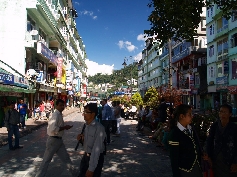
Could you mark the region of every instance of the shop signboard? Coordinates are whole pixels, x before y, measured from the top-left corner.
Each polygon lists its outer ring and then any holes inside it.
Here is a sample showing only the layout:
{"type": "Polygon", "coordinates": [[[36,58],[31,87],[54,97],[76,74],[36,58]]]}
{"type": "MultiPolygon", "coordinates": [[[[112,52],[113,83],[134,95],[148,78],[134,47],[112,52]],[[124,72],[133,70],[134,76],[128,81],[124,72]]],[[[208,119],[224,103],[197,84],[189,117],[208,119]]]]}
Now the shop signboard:
{"type": "Polygon", "coordinates": [[[227,76],[222,76],[224,77],[217,77],[216,79],[216,83],[217,85],[224,84],[228,84],[228,80],[227,76]]]}
{"type": "Polygon", "coordinates": [[[57,66],[57,56],[55,55],[54,54],[52,51],[41,42],[38,42],[37,45],[37,53],[39,53],[45,57],[56,66],[57,66]]]}
{"type": "Polygon", "coordinates": [[[22,77],[14,76],[14,85],[19,86],[24,88],[28,88],[29,86],[28,80],[22,77]]]}
{"type": "Polygon", "coordinates": [[[14,83],[14,75],[12,74],[0,73],[0,83],[9,85],[13,85],[14,83]]]}
{"type": "Polygon", "coordinates": [[[36,80],[38,81],[36,82],[42,82],[43,80],[43,71],[39,71],[38,75],[36,80]]]}

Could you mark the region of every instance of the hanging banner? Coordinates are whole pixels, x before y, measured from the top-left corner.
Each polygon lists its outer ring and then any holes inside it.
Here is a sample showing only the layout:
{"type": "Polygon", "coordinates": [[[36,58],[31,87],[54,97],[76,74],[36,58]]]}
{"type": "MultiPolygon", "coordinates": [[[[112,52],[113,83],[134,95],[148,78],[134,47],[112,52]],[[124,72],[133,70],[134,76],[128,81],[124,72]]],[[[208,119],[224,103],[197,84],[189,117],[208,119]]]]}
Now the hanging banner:
{"type": "Polygon", "coordinates": [[[86,84],[83,84],[83,94],[86,94],[87,92],[87,88],[86,84]]]}

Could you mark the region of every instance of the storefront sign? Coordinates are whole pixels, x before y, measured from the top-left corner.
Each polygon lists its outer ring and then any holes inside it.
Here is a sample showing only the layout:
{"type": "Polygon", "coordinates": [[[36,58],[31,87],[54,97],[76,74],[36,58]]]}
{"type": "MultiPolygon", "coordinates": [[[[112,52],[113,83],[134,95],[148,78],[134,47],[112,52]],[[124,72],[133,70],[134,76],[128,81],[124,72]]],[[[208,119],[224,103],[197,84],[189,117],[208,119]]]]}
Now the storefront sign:
{"type": "Polygon", "coordinates": [[[36,82],[42,82],[43,80],[43,71],[39,71],[38,75],[36,80],[38,81],[36,82]]]}
{"type": "Polygon", "coordinates": [[[63,60],[62,56],[61,58],[60,56],[57,61],[57,78],[61,80],[62,74],[63,60]]]}
{"type": "Polygon", "coordinates": [[[87,92],[87,88],[86,84],[83,84],[83,94],[86,94],[87,92]]]}
{"type": "Polygon", "coordinates": [[[228,84],[228,80],[227,76],[223,76],[225,77],[217,77],[216,80],[216,84],[219,85],[224,84],[228,84]]]}
{"type": "Polygon", "coordinates": [[[22,87],[27,88],[29,87],[29,83],[28,80],[22,77],[14,76],[14,85],[22,87]]]}
{"type": "Polygon", "coordinates": [[[54,54],[52,51],[41,42],[38,42],[37,45],[37,53],[39,53],[43,55],[45,57],[56,66],[57,64],[57,56],[55,55],[54,54]]]}
{"type": "Polygon", "coordinates": [[[0,73],[0,83],[6,84],[9,85],[14,84],[14,76],[15,75],[11,74],[0,73]]]}

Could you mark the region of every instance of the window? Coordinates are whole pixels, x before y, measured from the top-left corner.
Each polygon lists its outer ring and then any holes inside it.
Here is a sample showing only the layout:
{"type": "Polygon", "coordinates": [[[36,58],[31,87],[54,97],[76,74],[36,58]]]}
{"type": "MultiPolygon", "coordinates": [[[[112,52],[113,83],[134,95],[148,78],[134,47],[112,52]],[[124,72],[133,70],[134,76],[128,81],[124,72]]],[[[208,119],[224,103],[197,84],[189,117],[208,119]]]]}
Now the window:
{"type": "Polygon", "coordinates": [[[27,31],[29,32],[33,30],[35,30],[35,23],[28,15],[27,18],[27,31]]]}
{"type": "Polygon", "coordinates": [[[226,18],[222,18],[218,20],[217,21],[217,33],[222,32],[220,31],[224,30],[228,28],[228,20],[226,18]]]}
{"type": "Polygon", "coordinates": [[[230,62],[232,62],[232,79],[237,79],[237,59],[234,59],[230,62]]]}
{"type": "Polygon", "coordinates": [[[214,54],[214,45],[210,46],[208,51],[209,53],[209,57],[212,57],[214,54]]]}
{"type": "Polygon", "coordinates": [[[209,69],[209,76],[210,78],[214,78],[215,76],[215,67],[214,66],[210,66],[209,69]]]}
{"type": "Polygon", "coordinates": [[[210,25],[209,30],[209,34],[212,35],[212,25],[210,25]]]}
{"type": "Polygon", "coordinates": [[[201,31],[206,31],[206,19],[202,19],[201,24],[201,31]]]}
{"type": "Polygon", "coordinates": [[[209,29],[209,33],[210,35],[214,35],[214,24],[213,24],[211,25],[210,25],[209,29]]]}
{"type": "Polygon", "coordinates": [[[46,34],[41,30],[43,29],[39,29],[39,40],[44,41],[45,43],[46,39],[46,34]]]}
{"type": "Polygon", "coordinates": [[[200,85],[200,77],[199,73],[195,73],[195,85],[200,85]]]}
{"type": "Polygon", "coordinates": [[[233,10],[232,13],[232,17],[231,18],[232,22],[236,21],[237,19],[237,11],[235,10],[233,10]]]}
{"type": "Polygon", "coordinates": [[[218,65],[217,63],[217,73],[218,77],[223,77],[223,63],[219,63],[218,65]]]}
{"type": "Polygon", "coordinates": [[[230,40],[231,46],[231,48],[233,48],[237,46],[237,33],[236,33],[232,35],[230,40]]]}

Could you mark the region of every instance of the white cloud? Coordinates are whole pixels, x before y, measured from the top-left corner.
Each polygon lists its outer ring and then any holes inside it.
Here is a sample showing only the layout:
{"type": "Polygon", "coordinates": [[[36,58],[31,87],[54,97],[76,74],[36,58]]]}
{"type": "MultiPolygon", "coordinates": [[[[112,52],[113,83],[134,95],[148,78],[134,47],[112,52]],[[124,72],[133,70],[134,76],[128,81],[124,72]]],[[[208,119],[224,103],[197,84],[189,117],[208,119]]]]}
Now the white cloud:
{"type": "Polygon", "coordinates": [[[112,74],[112,73],[114,69],[114,65],[107,65],[103,64],[101,65],[93,61],[91,61],[88,59],[86,59],[85,62],[88,68],[87,73],[87,75],[92,76],[98,74],[96,73],[108,74],[108,75],[112,74]]]}
{"type": "Polygon", "coordinates": [[[93,20],[97,19],[97,16],[95,16],[93,11],[89,11],[85,10],[84,11],[80,11],[79,14],[82,15],[87,15],[91,17],[93,18],[91,19],[95,19],[93,20]]]}
{"type": "Polygon", "coordinates": [[[142,52],[139,53],[133,57],[135,61],[140,61],[142,58],[142,52]]]}
{"type": "Polygon", "coordinates": [[[124,41],[120,40],[117,44],[118,45],[120,49],[125,48],[130,52],[134,51],[134,50],[138,48],[130,42],[128,41],[124,41]]]}
{"type": "Polygon", "coordinates": [[[140,34],[137,36],[137,40],[140,41],[146,41],[147,37],[147,35],[145,34],[140,34]]]}
{"type": "Polygon", "coordinates": [[[75,2],[75,4],[79,6],[81,4],[79,2],[75,2]]]}

